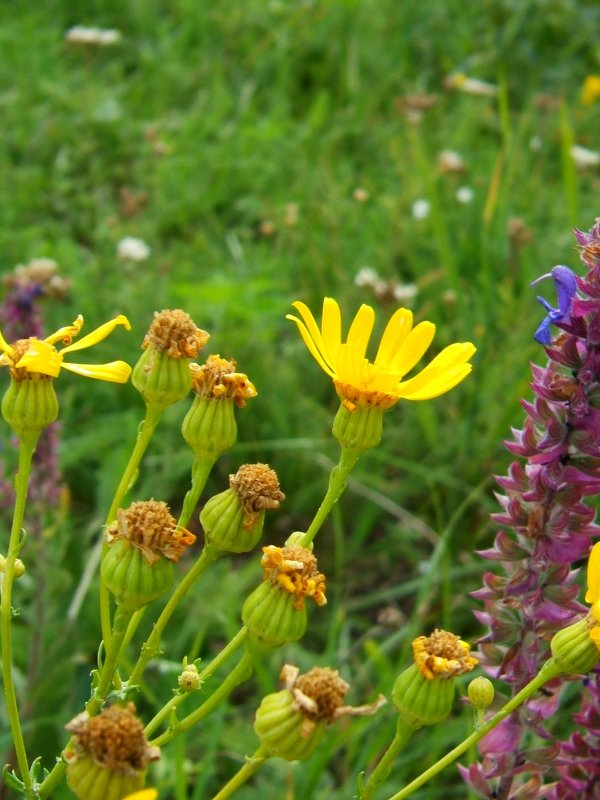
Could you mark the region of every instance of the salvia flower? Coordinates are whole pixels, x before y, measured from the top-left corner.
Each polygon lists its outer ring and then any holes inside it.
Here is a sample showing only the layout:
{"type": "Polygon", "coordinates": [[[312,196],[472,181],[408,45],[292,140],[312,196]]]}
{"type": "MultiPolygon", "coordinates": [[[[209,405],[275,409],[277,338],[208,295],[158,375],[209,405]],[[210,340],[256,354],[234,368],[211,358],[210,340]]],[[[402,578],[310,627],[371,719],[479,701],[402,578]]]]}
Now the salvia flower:
{"type": "Polygon", "coordinates": [[[553,268],[551,272],[540,277],[531,283],[532,287],[545,278],[551,277],[555,283],[558,299],[558,307],[554,308],[542,297],[538,295],[537,299],[548,312],[546,316],[536,331],[533,338],[541,344],[549,345],[551,341],[550,328],[551,324],[556,325],[560,323],[568,324],[570,320],[571,305],[576,293],[577,283],[575,273],[567,267],[559,265],[553,268]]]}
{"type": "Polygon", "coordinates": [[[266,753],[290,761],[305,759],[315,748],[321,739],[326,727],[342,717],[372,715],[387,701],[381,695],[372,704],[356,707],[344,705],[344,698],[350,685],[342,679],[336,670],[316,667],[301,675],[296,667],[285,664],[281,671],[280,678],[284,684],[284,690],[265,696],[256,713],[254,728],[266,753]]]}
{"type": "Polygon", "coordinates": [[[45,375],[55,379],[63,368],[86,377],[122,383],[127,381],[131,372],[130,366],[121,360],[101,365],[69,363],[63,360],[66,354],[93,346],[108,336],[120,324],[130,331],[130,324],[125,316],[120,315],[101,326],[78,341],[73,343],[73,339],[80,333],[84,320],[80,314],[73,323],[60,329],[44,339],[33,337],[19,341],[12,345],[8,344],[0,332],[0,365],[8,365],[12,379],[18,381],[25,380],[33,374],[45,375]],[[64,346],[59,350],[54,346],[61,340],[64,346]]]}
{"type": "Polygon", "coordinates": [[[393,704],[410,727],[416,729],[423,726],[438,723],[447,717],[451,710],[455,694],[454,677],[472,671],[479,661],[470,652],[470,646],[454,634],[440,629],[435,629],[429,637],[423,636],[417,637],[412,644],[414,663],[400,674],[395,682],[392,693],[393,704]]]}
{"type": "Polygon", "coordinates": [[[136,715],[133,703],[123,708],[115,705],[108,707],[97,716],[89,717],[85,712],[77,716],[64,727],[72,734],[72,745],[63,753],[67,764],[67,783],[79,800],[120,800],[133,792],[137,792],[143,788],[149,763],[161,757],[157,747],[150,746],[146,740],[143,725],[136,715]]]}
{"type": "MultiPolygon", "coordinates": [[[[473,594],[486,606],[475,615],[489,629],[480,642],[482,662],[489,674],[507,682],[515,694],[535,677],[551,653],[563,673],[584,674],[597,660],[592,638],[597,630],[593,613],[581,620],[585,607],[578,602],[576,562],[588,555],[593,540],[600,534],[594,507],[585,498],[600,492],[600,465],[598,391],[600,377],[600,223],[589,232],[574,232],[588,273],[580,278],[565,267],[557,267],[550,273],[557,283],[559,306],[553,318],[545,320],[538,332],[546,346],[548,360],[545,366],[532,365],[534,400],[522,402],[526,413],[524,424],[505,445],[517,458],[509,467],[508,474],[497,478],[501,511],[492,518],[503,526],[492,547],[480,553],[498,566],[484,575],[484,587],[473,594]],[[551,323],[560,327],[559,335],[547,343],[551,323]]],[[[529,700],[479,743],[483,760],[462,773],[475,789],[507,797],[554,797],[555,792],[543,783],[554,778],[558,746],[548,729],[559,702],[563,678],[546,683],[543,694],[529,700]],[[527,730],[549,742],[530,757],[524,735],[527,730]],[[539,786],[531,795],[521,777],[522,765],[527,762],[539,786]]],[[[588,570],[588,600],[595,608],[596,554],[594,550],[588,570]]],[[[598,674],[593,672],[586,697],[598,697],[598,674]]],[[[582,737],[592,752],[597,740],[591,733],[582,737]]],[[[555,797],[574,796],[558,792],[555,797]]]]}
{"type": "Polygon", "coordinates": [[[432,342],[435,332],[434,323],[423,321],[413,328],[413,313],[402,307],[395,312],[386,326],[374,360],[370,362],[366,354],[375,319],[374,311],[370,306],[362,304],[351,324],[345,341],[342,341],[342,328],[340,308],[336,301],[326,297],[323,303],[322,320],[320,329],[306,304],[299,302],[293,304],[302,319],[291,315],[287,317],[295,322],[310,353],[321,367],[333,380],[337,392],[346,408],[351,411],[358,407],[376,407],[384,411],[402,399],[424,400],[436,397],[452,389],[471,372],[470,360],[476,349],[471,343],[455,343],[445,348],[419,373],[411,379],[403,380],[404,376],[416,365],[432,342]]]}

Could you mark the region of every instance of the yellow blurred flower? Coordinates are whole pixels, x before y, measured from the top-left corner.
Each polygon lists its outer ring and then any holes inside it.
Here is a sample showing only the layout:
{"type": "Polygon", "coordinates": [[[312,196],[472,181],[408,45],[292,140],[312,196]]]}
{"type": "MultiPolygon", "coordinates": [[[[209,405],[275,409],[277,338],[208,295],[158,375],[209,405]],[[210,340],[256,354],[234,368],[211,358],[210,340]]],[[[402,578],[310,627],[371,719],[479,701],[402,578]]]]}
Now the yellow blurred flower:
{"type": "Polygon", "coordinates": [[[119,315],[82,338],[78,342],[72,343],[74,337],[79,334],[83,325],[83,317],[79,315],[73,324],[63,327],[45,339],[41,340],[35,337],[20,340],[13,345],[8,344],[0,331],[0,366],[5,365],[9,367],[12,376],[17,379],[27,373],[37,373],[54,378],[58,376],[62,368],[84,376],[101,380],[123,383],[127,381],[131,372],[130,366],[122,361],[116,361],[101,365],[68,363],[63,360],[65,354],[93,346],[108,336],[117,325],[123,325],[128,331],[132,327],[125,316],[119,315]],[[60,351],[54,346],[60,339],[65,346],[60,351]]]}
{"type": "Polygon", "coordinates": [[[373,308],[362,304],[351,324],[346,341],[342,342],[340,307],[332,298],[324,298],[322,320],[320,329],[306,304],[299,302],[292,303],[302,318],[286,315],[297,324],[307,348],[324,371],[333,379],[336,390],[346,408],[351,411],[358,407],[375,407],[384,410],[392,406],[401,399],[418,400],[431,399],[452,389],[471,372],[472,367],[469,361],[477,349],[469,342],[451,344],[443,350],[417,375],[407,380],[401,380],[419,361],[432,342],[436,326],[426,320],[412,328],[413,316],[410,310],[401,307],[394,313],[386,326],[373,363],[365,356],[375,319],[373,308]]]}
{"type": "Polygon", "coordinates": [[[128,795],[121,800],[155,800],[158,796],[158,791],[155,789],[144,789],[128,795]]]}
{"type": "Polygon", "coordinates": [[[592,606],[590,612],[592,618],[596,624],[590,629],[590,636],[600,650],[600,542],[597,542],[592,549],[589,557],[587,573],[587,592],[584,600],[592,606]]]}
{"type": "Polygon", "coordinates": [[[600,98],[600,76],[596,75],[588,75],[584,81],[581,93],[581,103],[584,105],[590,105],[600,98]]]}

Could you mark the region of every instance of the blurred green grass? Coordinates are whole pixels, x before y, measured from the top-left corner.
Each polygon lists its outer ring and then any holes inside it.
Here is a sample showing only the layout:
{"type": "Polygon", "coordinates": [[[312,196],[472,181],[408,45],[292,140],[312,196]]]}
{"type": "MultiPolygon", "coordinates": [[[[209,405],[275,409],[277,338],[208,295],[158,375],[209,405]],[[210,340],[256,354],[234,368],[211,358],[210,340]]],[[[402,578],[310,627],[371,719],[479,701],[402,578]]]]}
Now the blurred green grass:
{"type": "MultiPolygon", "coordinates": [[[[385,280],[416,284],[415,316],[437,322],[436,351],[452,341],[473,340],[478,348],[472,377],[449,395],[426,404],[400,404],[387,415],[383,445],[363,457],[348,491],[316,543],[321,567],[330,576],[328,608],[312,615],[308,639],[284,654],[304,668],[315,662],[337,667],[355,685],[354,703],[389,689],[413,633],[441,623],[475,639],[478,633],[466,592],[478,586],[483,567],[472,552],[491,541],[492,477],[509,463],[501,442],[521,417],[518,399],[528,393],[528,361],[544,357],[531,338],[541,314],[528,283],[557,263],[578,264],[570,227],[592,225],[599,182],[597,170],[576,171],[568,150],[574,142],[597,150],[600,104],[581,106],[580,89],[586,75],[600,71],[599,7],[583,0],[487,0],[474,10],[462,1],[401,3],[396,0],[284,0],[135,2],[46,0],[42,5],[0,3],[0,100],[3,116],[0,156],[5,201],[0,206],[0,265],[3,273],[35,256],[54,257],[74,284],[67,304],[47,308],[49,330],[83,312],[91,328],[116,312],[128,314],[135,331],[110,338],[98,349],[98,357],[135,359],[154,309],[183,306],[213,336],[207,349],[238,360],[260,393],[239,415],[239,444],[217,465],[206,494],[221,490],[241,461],[266,460],[277,470],[288,500],[268,524],[270,540],[280,544],[291,530],[304,528],[318,504],[337,450],[329,431],[338,400],[285,317],[295,298],[317,310],[324,294],[338,298],[348,320],[362,301],[377,307],[379,331],[396,304],[354,284],[356,273],[368,264],[385,280]],[[63,35],[75,23],[117,28],[122,42],[106,48],[68,46],[63,35]],[[153,250],[148,261],[137,264],[118,261],[116,246],[123,235],[141,236],[153,250]],[[497,86],[497,96],[478,96],[446,88],[446,78],[459,71],[497,86]],[[406,112],[408,95],[432,97],[435,103],[416,122],[406,112]],[[440,171],[439,154],[446,149],[463,154],[464,173],[440,171]],[[432,204],[428,218],[415,220],[411,208],[421,198],[432,204]],[[473,202],[461,205],[455,195],[461,185],[473,189],[473,202]],[[391,608],[397,616],[391,626],[381,623],[381,612],[391,608]]],[[[83,384],[64,374],[59,389],[62,408],[62,465],[71,491],[74,520],[48,536],[42,564],[32,566],[33,576],[43,574],[51,594],[44,623],[44,678],[29,692],[32,707],[42,719],[26,731],[48,760],[62,741],[61,725],[81,706],[99,637],[93,590],[76,623],[62,622],[140,421],[140,403],[133,388],[83,384]],[[55,689],[57,674],[73,677],[55,689]]],[[[271,691],[284,657],[279,651],[230,707],[187,740],[188,756],[174,746],[156,771],[164,799],[208,797],[255,746],[250,724],[258,690],[271,691]]],[[[306,766],[270,765],[238,797],[348,798],[359,766],[374,758],[394,726],[389,709],[376,722],[337,732],[306,766]]],[[[151,692],[166,699],[175,681],[168,664],[194,647],[204,656],[236,630],[240,601],[258,578],[255,562],[220,563],[195,589],[165,644],[165,668],[151,671],[151,692]]],[[[165,498],[176,508],[187,488],[190,457],[181,445],[179,427],[185,408],[171,409],[151,447],[135,496],[165,498]]],[[[464,716],[420,738],[390,776],[389,793],[457,739],[469,723],[464,716]]],[[[40,623],[23,611],[16,639],[24,671],[29,629],[40,623]]],[[[461,781],[443,777],[447,796],[465,797],[461,781]]],[[[435,786],[417,796],[437,797],[435,786]]]]}

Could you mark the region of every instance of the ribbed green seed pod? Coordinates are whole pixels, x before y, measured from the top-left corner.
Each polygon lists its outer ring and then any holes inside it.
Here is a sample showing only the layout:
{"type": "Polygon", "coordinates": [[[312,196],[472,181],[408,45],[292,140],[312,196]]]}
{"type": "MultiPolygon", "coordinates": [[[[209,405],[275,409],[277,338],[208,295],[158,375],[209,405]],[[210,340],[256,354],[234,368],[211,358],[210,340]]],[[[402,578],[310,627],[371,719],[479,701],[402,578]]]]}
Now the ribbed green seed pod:
{"type": "Polygon", "coordinates": [[[431,681],[420,673],[417,666],[413,664],[399,675],[394,685],[392,693],[392,702],[401,715],[412,725],[416,728],[437,723],[444,720],[449,714],[453,704],[455,693],[455,687],[453,678],[434,677],[431,681]]]}
{"type": "Polygon", "coordinates": [[[52,379],[45,377],[32,377],[19,381],[12,379],[8,388],[3,397],[1,406],[2,416],[20,439],[32,434],[40,433],[43,429],[56,420],[58,415],[58,403],[52,379]]]}
{"type": "Polygon", "coordinates": [[[204,530],[207,541],[221,552],[241,553],[248,552],[254,548],[260,539],[263,531],[265,511],[253,513],[252,525],[248,525],[248,515],[241,503],[237,492],[230,488],[209,499],[200,514],[200,521],[204,530]]]}
{"type": "Polygon", "coordinates": [[[103,580],[108,588],[115,596],[120,606],[126,610],[135,610],[165,594],[173,583],[173,567],[171,561],[161,556],[154,563],[149,564],[141,550],[125,539],[119,539],[109,545],[103,558],[101,571],[103,580]]]}
{"type": "Polygon", "coordinates": [[[295,596],[268,581],[264,581],[249,596],[244,603],[242,611],[242,619],[249,632],[247,643],[249,650],[259,652],[278,647],[290,642],[299,640],[304,634],[307,623],[307,613],[304,605],[300,608],[295,608],[295,596]]]}
{"type": "Polygon", "coordinates": [[[302,713],[293,707],[294,695],[290,690],[286,689],[279,692],[267,695],[262,701],[256,713],[254,729],[261,743],[271,756],[276,756],[289,761],[302,760],[308,757],[321,740],[325,729],[325,722],[317,722],[307,737],[302,731],[306,718],[302,713]]]}
{"type": "Polygon", "coordinates": [[[374,407],[358,408],[351,412],[342,404],[338,410],[333,422],[333,435],[343,448],[350,450],[361,451],[378,446],[381,439],[383,426],[383,410],[374,407]]]}
{"type": "Polygon", "coordinates": [[[595,666],[600,660],[600,651],[590,636],[591,618],[588,616],[557,632],[551,640],[551,650],[555,661],[566,674],[585,674],[595,666]]]}
{"type": "Polygon", "coordinates": [[[182,425],[183,437],[197,457],[217,459],[221,454],[231,448],[237,440],[237,425],[234,413],[234,399],[227,397],[220,398],[206,397],[196,395],[182,425]]]}
{"type": "Polygon", "coordinates": [[[165,408],[177,402],[187,395],[191,388],[192,382],[189,366],[191,359],[172,357],[150,345],[142,354],[132,372],[132,383],[141,394],[148,406],[155,406],[159,408],[165,408]]]}
{"type": "Polygon", "coordinates": [[[74,793],[79,800],[121,800],[129,794],[142,789],[144,785],[146,772],[142,772],[132,775],[109,769],[98,764],[90,756],[79,756],[77,759],[67,765],[66,773],[68,786],[74,793]]]}

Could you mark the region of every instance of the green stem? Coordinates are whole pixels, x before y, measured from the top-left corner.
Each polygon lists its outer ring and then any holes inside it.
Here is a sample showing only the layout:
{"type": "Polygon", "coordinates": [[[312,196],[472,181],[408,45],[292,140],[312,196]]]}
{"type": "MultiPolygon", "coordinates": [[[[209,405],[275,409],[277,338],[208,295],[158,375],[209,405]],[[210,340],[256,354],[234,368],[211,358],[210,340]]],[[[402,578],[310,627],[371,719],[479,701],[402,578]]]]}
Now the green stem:
{"type": "Polygon", "coordinates": [[[194,512],[198,504],[200,496],[205,486],[210,472],[217,459],[208,457],[206,458],[196,458],[192,467],[192,484],[185,496],[181,513],[177,525],[181,527],[186,527],[194,512]]]}
{"type": "Polygon", "coordinates": [[[363,786],[360,795],[360,800],[370,800],[378,786],[387,778],[390,772],[392,764],[398,754],[405,746],[415,732],[416,728],[408,723],[401,715],[398,719],[396,733],[392,741],[384,754],[372,772],[367,781],[363,786]]]}
{"type": "Polygon", "coordinates": [[[101,668],[98,683],[85,709],[90,716],[97,714],[102,707],[113,681],[114,674],[118,666],[119,659],[127,636],[129,622],[134,612],[130,610],[117,607],[109,646],[104,663],[101,668]]]}
{"type": "Polygon", "coordinates": [[[155,739],[151,741],[151,745],[163,746],[179,734],[189,729],[206,716],[217,706],[219,702],[230,694],[232,690],[250,676],[257,656],[246,651],[238,663],[211,696],[198,708],[155,739]]]}
{"type": "Polygon", "coordinates": [[[427,782],[469,749],[474,744],[481,739],[507,717],[548,681],[561,675],[563,671],[551,657],[542,667],[539,673],[521,690],[510,700],[486,723],[475,731],[441,759],[397,793],[392,796],[387,800],[403,800],[427,782]]]}
{"type": "Polygon", "coordinates": [[[20,440],[18,471],[15,477],[15,504],[7,555],[1,579],[0,624],[1,657],[6,708],[13,740],[13,744],[22,780],[28,792],[32,791],[32,783],[21,726],[13,674],[12,651],[12,589],[16,559],[23,543],[21,536],[28,488],[28,482],[32,459],[40,431],[20,440]]]}
{"type": "Polygon", "coordinates": [[[213,549],[210,544],[206,544],[194,566],[188,571],[172,594],[156,622],[149,637],[143,646],[136,664],[128,680],[128,685],[134,685],[138,683],[148,662],[159,652],[161,636],[169,620],[178,604],[201,574],[218,556],[219,552],[213,549]]]}
{"type": "MultiPolygon", "coordinates": [[[[111,524],[116,518],[117,512],[121,505],[125,496],[133,484],[138,468],[155,430],[162,416],[164,408],[155,406],[146,406],[146,415],[139,428],[136,442],[128,463],[118,486],[106,518],[106,525],[111,524]]],[[[110,593],[101,579],[100,588],[100,606],[102,633],[106,648],[108,648],[111,634],[110,609],[110,593]]],[[[103,539],[102,554],[104,556],[107,546],[106,541],[103,539]]]]}
{"type": "Polygon", "coordinates": [[[348,478],[359,458],[362,451],[342,447],[339,463],[331,470],[327,492],[311,524],[300,541],[300,546],[307,547],[313,542],[315,536],[325,521],[331,510],[346,488],[348,478]]]}
{"type": "Polygon", "coordinates": [[[252,756],[246,759],[246,762],[240,769],[228,782],[213,798],[213,800],[226,800],[251,777],[255,774],[265,761],[270,757],[266,749],[261,745],[252,756]]]}
{"type": "MultiPolygon", "coordinates": [[[[202,682],[206,681],[229,656],[238,649],[241,644],[246,640],[248,633],[247,627],[243,626],[240,630],[233,638],[199,674],[199,678],[202,682]]],[[[172,710],[178,707],[190,694],[186,692],[182,692],[177,694],[159,710],[152,720],[145,726],[145,733],[148,738],[160,724],[168,717],[172,710]]]]}

